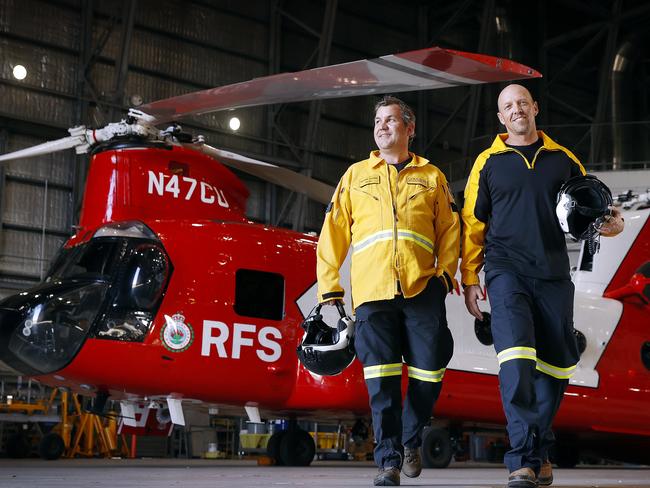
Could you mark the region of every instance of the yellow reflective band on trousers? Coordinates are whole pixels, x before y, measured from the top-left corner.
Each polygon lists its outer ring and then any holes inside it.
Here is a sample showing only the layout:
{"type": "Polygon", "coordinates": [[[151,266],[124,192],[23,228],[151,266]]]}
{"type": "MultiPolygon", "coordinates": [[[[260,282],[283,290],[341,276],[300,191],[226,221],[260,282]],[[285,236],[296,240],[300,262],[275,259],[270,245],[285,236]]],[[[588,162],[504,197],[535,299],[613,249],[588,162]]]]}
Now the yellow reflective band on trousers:
{"type": "Polygon", "coordinates": [[[535,348],[527,347],[512,347],[504,350],[497,354],[498,361],[500,366],[506,362],[515,359],[523,359],[535,361],[537,370],[558,379],[570,379],[575,372],[577,365],[564,368],[552,365],[537,358],[535,348]]]}
{"type": "Polygon", "coordinates": [[[513,347],[504,350],[497,354],[498,361],[500,365],[507,361],[515,359],[526,359],[536,361],[536,349],[529,347],[513,347]]]}
{"type": "Polygon", "coordinates": [[[443,378],[445,372],[445,368],[437,370],[426,370],[409,366],[407,366],[408,370],[408,377],[411,378],[426,382],[433,382],[431,383],[441,382],[443,378]]]}
{"type": "Polygon", "coordinates": [[[542,372],[558,379],[570,379],[576,371],[577,365],[574,365],[566,368],[562,368],[558,367],[537,359],[536,369],[542,372]]]}
{"type": "Polygon", "coordinates": [[[393,363],[391,364],[386,364],[364,367],[364,377],[366,380],[379,377],[398,376],[402,376],[402,363],[393,363]]]}

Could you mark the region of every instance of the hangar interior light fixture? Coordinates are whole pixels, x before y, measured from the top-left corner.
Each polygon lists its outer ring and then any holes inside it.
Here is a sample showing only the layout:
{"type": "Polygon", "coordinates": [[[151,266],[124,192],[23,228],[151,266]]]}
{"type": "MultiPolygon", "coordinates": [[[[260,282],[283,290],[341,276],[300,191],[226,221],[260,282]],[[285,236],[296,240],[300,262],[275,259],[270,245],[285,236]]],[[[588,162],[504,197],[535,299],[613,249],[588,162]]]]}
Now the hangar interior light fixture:
{"type": "Polygon", "coordinates": [[[237,131],[240,127],[241,126],[241,122],[239,118],[235,117],[231,117],[228,123],[229,127],[232,131],[237,131]]]}
{"type": "Polygon", "coordinates": [[[13,67],[13,76],[18,80],[24,80],[27,75],[27,70],[24,65],[18,64],[13,67]]]}

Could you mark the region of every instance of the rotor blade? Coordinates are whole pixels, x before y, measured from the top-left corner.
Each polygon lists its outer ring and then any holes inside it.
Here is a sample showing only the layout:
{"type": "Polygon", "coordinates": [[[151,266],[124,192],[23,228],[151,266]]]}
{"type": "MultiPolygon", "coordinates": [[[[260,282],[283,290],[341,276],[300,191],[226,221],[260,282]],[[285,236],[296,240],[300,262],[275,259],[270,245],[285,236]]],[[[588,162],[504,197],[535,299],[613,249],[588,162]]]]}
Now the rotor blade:
{"type": "Polygon", "coordinates": [[[330,203],[335,188],[322,182],[288,169],[231,152],[218,149],[208,145],[185,144],[185,145],[209,155],[225,165],[237,169],[293,191],[305,194],[312,199],[325,204],[330,203]]]}
{"type": "Polygon", "coordinates": [[[27,158],[52,153],[75,147],[83,143],[79,136],[71,136],[52,141],[48,141],[44,143],[20,150],[5,154],[0,156],[0,162],[3,162],[18,159],[27,158]]]}
{"type": "Polygon", "coordinates": [[[155,117],[157,123],[167,122],[184,116],[200,114],[221,110],[262,105],[300,101],[441,88],[455,86],[542,77],[538,71],[510,60],[435,47],[386,56],[370,60],[363,60],[292,73],[286,73],[263,77],[244,82],[192,93],[150,103],[138,108],[144,112],[155,117]]]}

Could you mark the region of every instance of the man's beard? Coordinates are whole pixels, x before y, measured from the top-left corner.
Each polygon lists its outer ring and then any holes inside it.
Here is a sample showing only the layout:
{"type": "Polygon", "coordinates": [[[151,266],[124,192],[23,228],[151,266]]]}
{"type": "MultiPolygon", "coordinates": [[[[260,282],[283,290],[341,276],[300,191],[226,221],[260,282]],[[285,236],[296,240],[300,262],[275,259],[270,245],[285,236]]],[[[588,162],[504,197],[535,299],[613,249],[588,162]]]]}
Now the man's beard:
{"type": "Polygon", "coordinates": [[[517,121],[513,122],[512,126],[512,131],[517,135],[525,135],[529,133],[530,129],[530,124],[528,120],[529,119],[518,119],[517,121]]]}

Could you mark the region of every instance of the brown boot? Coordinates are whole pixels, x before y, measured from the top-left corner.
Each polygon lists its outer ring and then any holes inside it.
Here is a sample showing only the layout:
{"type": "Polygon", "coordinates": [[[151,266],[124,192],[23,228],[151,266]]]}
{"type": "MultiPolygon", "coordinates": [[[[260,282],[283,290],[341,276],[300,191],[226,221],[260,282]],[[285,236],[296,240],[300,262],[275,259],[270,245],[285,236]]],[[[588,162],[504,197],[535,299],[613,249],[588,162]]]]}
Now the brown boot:
{"type": "Polygon", "coordinates": [[[507,488],[535,488],[538,486],[537,479],[534,472],[531,468],[527,467],[523,467],[509,474],[507,488]]]}
{"type": "Polygon", "coordinates": [[[420,452],[420,448],[411,448],[405,447],[404,452],[404,462],[402,468],[402,473],[408,477],[412,478],[417,477],[421,474],[422,468],[422,464],[420,452]]]}
{"type": "Polygon", "coordinates": [[[374,479],[374,486],[400,486],[400,470],[396,467],[386,467],[380,469],[379,472],[374,479]]]}
{"type": "Polygon", "coordinates": [[[552,466],[549,461],[545,461],[542,465],[538,477],[538,484],[542,486],[550,486],[553,482],[553,477],[552,466]]]}

